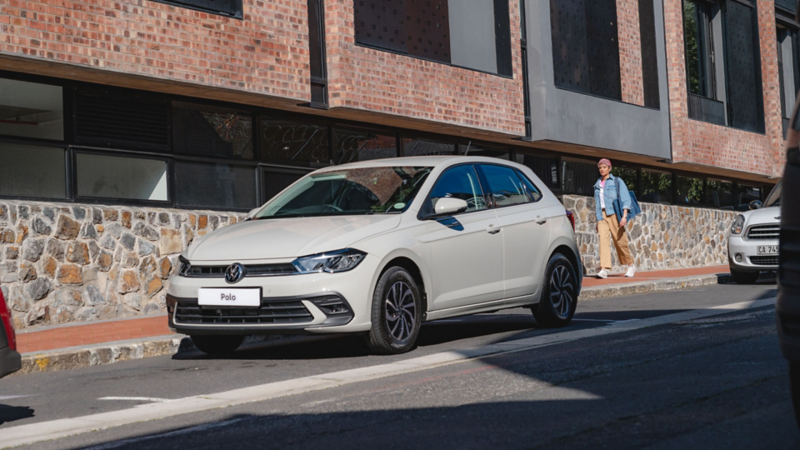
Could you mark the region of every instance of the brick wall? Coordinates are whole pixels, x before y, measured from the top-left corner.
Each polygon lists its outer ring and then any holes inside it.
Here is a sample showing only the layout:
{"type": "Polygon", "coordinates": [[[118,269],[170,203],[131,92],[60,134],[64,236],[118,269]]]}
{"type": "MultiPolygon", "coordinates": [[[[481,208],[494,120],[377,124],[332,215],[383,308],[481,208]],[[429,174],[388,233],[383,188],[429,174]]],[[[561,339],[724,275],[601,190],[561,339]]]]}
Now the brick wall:
{"type": "Polygon", "coordinates": [[[617,6],[618,37],[620,56],[620,64],[622,91],[622,102],[644,106],[641,43],[638,4],[638,0],[616,0],[617,6]]]}
{"type": "Polygon", "coordinates": [[[524,114],[522,73],[520,47],[519,1],[510,0],[513,71],[513,79],[359,46],[355,44],[353,0],[329,0],[325,2],[330,106],[377,112],[417,119],[429,120],[524,136],[524,114]]]}
{"type": "Polygon", "coordinates": [[[691,163],[778,177],[782,173],[783,147],[779,82],[774,11],[774,0],[758,0],[759,26],[761,49],[762,81],[764,101],[766,134],[762,135],[710,124],[688,118],[686,75],[681,0],[664,0],[670,111],[672,130],[673,162],[678,163],[691,163]]]}
{"type": "Polygon", "coordinates": [[[239,20],[144,0],[2,0],[0,4],[0,54],[13,55],[100,69],[303,100],[310,100],[307,10],[306,0],[243,0],[244,20],[239,20]]]}

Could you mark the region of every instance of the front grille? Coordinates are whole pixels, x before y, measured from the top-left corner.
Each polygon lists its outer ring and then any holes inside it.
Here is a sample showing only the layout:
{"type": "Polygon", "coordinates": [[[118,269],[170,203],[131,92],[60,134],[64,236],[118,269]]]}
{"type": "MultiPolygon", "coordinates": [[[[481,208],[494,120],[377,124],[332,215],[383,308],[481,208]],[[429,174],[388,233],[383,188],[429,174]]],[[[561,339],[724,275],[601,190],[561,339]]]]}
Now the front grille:
{"type": "Polygon", "coordinates": [[[750,239],[765,239],[778,240],[780,233],[780,224],[773,224],[771,225],[759,225],[753,226],[748,229],[747,238],[750,239]]]}
{"type": "MultiPolygon", "coordinates": [[[[291,275],[297,273],[295,267],[289,263],[281,264],[246,265],[246,276],[268,276],[291,275]]],[[[192,265],[189,270],[186,276],[192,278],[223,278],[229,265],[221,266],[196,266],[192,265]]]]}
{"type": "Polygon", "coordinates": [[[779,262],[779,256],[751,256],[749,259],[752,264],[762,266],[778,266],[779,262]]]}
{"type": "Polygon", "coordinates": [[[209,306],[200,306],[193,302],[185,302],[177,301],[175,317],[175,324],[201,324],[232,325],[247,324],[251,325],[264,324],[299,324],[313,321],[313,316],[301,301],[290,301],[264,302],[257,308],[236,308],[209,306]]]}

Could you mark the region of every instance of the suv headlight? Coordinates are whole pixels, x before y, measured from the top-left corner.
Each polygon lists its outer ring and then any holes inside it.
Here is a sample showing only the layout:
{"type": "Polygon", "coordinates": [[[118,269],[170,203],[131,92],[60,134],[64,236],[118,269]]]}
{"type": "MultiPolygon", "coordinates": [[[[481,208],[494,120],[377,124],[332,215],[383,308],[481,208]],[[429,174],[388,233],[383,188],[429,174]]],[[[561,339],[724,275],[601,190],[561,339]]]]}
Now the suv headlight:
{"type": "Polygon", "coordinates": [[[366,255],[366,253],[353,249],[344,249],[340,250],[302,257],[301,257],[292,262],[293,265],[299,273],[318,273],[322,272],[333,273],[348,271],[356,267],[363,259],[366,255]]]}
{"type": "Polygon", "coordinates": [[[179,260],[180,264],[178,272],[179,276],[187,277],[191,269],[191,265],[189,261],[184,257],[181,255],[180,257],[179,255],[179,260]]]}
{"type": "Polygon", "coordinates": [[[742,215],[738,215],[733,222],[731,229],[731,234],[736,235],[738,235],[742,233],[745,221],[745,217],[742,215]]]}

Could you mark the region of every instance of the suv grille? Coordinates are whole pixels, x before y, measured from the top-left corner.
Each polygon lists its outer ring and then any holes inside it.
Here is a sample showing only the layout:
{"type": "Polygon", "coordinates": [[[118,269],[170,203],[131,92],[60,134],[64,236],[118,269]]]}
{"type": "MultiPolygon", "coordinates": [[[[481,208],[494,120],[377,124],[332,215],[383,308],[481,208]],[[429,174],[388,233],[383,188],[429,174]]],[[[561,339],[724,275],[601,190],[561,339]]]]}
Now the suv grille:
{"type": "Polygon", "coordinates": [[[749,258],[751,263],[755,265],[768,266],[778,266],[779,262],[779,256],[752,256],[749,258]]]}
{"type": "Polygon", "coordinates": [[[770,225],[759,225],[753,226],[748,229],[747,238],[750,239],[767,239],[778,240],[780,233],[780,224],[772,224],[770,225]]]}
{"type": "Polygon", "coordinates": [[[288,301],[263,303],[257,308],[233,308],[210,306],[202,307],[193,302],[185,302],[177,301],[175,317],[175,324],[215,324],[219,325],[254,324],[293,324],[304,323],[313,321],[313,317],[300,300],[295,301],[288,301]]]}
{"type": "MultiPolygon", "coordinates": [[[[268,276],[291,275],[297,273],[295,267],[289,263],[284,263],[280,264],[245,265],[247,276],[268,276]]],[[[189,270],[186,276],[192,278],[223,278],[229,265],[221,266],[196,266],[192,265],[189,270]]]]}

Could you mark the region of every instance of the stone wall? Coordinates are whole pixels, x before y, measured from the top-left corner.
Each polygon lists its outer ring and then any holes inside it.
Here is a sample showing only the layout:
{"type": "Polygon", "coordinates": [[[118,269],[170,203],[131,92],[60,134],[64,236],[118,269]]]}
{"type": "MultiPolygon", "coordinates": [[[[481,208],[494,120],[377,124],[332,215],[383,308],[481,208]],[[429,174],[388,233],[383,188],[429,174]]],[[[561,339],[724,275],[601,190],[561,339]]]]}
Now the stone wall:
{"type": "Polygon", "coordinates": [[[2,201],[0,205],[0,287],[13,313],[15,327],[20,329],[33,326],[116,318],[164,312],[167,277],[177,269],[177,256],[197,237],[217,228],[243,220],[244,214],[129,207],[2,201]]]}
{"type": "MultiPolygon", "coordinates": [[[[733,220],[739,213],[732,211],[653,204],[649,203],[640,203],[642,214],[638,216],[627,227],[631,248],[638,270],[653,270],[685,268],[727,264],[727,237],[733,220]]],[[[599,239],[596,229],[595,203],[593,198],[580,196],[564,196],[562,200],[566,208],[575,213],[578,244],[587,274],[595,274],[599,269],[599,239]]],[[[612,250],[613,270],[619,272],[624,271],[618,264],[615,250],[612,250]]]]}

